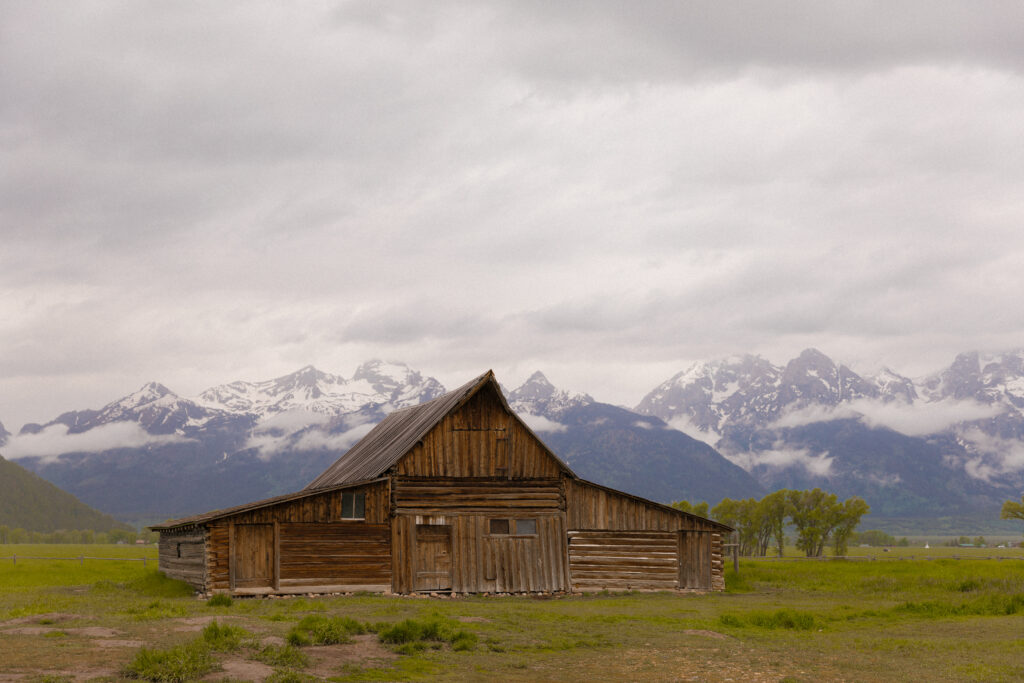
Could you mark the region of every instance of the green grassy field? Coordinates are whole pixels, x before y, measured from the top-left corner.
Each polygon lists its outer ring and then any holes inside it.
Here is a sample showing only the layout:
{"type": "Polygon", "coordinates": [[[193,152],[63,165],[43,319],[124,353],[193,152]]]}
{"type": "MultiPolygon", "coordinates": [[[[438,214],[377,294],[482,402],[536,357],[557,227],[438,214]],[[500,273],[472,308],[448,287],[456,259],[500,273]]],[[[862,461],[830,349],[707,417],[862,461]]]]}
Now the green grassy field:
{"type": "MultiPolygon", "coordinates": [[[[902,548],[863,561],[741,560],[739,574],[728,571],[725,594],[623,593],[545,598],[485,597],[434,599],[370,595],[282,599],[236,599],[229,605],[212,606],[193,597],[187,586],[159,577],[152,562],[39,560],[0,561],[0,681],[119,681],[131,676],[160,680],[338,680],[526,680],[943,681],[1014,681],[1024,679],[1024,554],[1018,549],[972,549],[973,559],[921,559],[923,548],[902,548]]],[[[154,549],[125,546],[0,546],[0,556],[28,555],[154,558],[154,549]]],[[[943,548],[963,558],[965,549],[943,548]]]]}

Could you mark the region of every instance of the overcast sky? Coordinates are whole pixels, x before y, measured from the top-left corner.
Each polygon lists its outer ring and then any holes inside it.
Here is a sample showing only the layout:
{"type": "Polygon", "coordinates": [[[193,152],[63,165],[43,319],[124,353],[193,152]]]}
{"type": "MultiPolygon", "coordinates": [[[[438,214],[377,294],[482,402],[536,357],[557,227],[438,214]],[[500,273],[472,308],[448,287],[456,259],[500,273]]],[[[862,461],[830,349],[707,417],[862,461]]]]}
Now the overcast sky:
{"type": "Polygon", "coordinates": [[[1024,5],[1012,2],[466,2],[0,2],[0,420],[11,430],[71,409],[98,407],[155,379],[186,396],[226,381],[268,379],[308,365],[347,376],[365,359],[401,360],[452,387],[491,367],[510,386],[541,368],[556,385],[632,406],[656,384],[695,361],[750,351],[780,364],[810,345],[862,372],[886,365],[911,376],[942,369],[960,351],[1024,347],[1024,5]]]}

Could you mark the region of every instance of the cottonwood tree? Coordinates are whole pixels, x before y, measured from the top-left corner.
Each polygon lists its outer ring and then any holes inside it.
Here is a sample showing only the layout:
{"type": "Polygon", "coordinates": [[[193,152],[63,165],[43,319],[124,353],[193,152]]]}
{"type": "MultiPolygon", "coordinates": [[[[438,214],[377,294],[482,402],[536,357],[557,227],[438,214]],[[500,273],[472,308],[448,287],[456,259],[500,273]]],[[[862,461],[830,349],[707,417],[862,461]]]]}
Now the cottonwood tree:
{"type": "Polygon", "coordinates": [[[861,517],[869,511],[869,506],[862,499],[855,497],[840,503],[836,495],[815,488],[809,491],[788,491],[786,498],[789,508],[789,517],[796,528],[798,536],[796,545],[809,557],[821,557],[825,546],[832,537],[838,555],[845,553],[850,535],[859,523],[861,517]]]}
{"type": "Polygon", "coordinates": [[[1011,500],[1005,501],[1002,507],[1000,518],[1003,519],[1020,519],[1024,520],[1024,495],[1022,495],[1021,502],[1016,502],[1011,500]]]}
{"type": "Polygon", "coordinates": [[[671,502],[671,507],[684,512],[693,514],[701,517],[708,518],[709,514],[708,506],[710,505],[705,501],[699,503],[693,504],[685,500],[671,502]]]}

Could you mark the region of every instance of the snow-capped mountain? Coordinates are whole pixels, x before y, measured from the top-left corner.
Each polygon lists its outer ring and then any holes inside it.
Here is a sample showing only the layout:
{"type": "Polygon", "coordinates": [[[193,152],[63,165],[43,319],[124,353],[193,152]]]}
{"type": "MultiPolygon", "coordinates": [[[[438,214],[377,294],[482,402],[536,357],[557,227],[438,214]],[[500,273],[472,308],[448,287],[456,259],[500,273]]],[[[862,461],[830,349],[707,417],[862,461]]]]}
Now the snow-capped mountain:
{"type": "Polygon", "coordinates": [[[506,393],[511,408],[581,477],[663,502],[685,499],[718,499],[731,496],[745,497],[764,493],[758,483],[746,472],[723,457],[708,445],[670,427],[658,418],[639,414],[620,407],[596,401],[587,394],[570,392],[555,388],[539,370],[532,375],[519,387],[506,393]]]}
{"type": "Polygon", "coordinates": [[[708,362],[699,362],[661,384],[645,396],[637,406],[637,412],[656,416],[671,423],[720,437],[728,426],[768,424],[789,413],[810,407],[833,408],[841,404],[863,400],[906,401],[916,395],[912,381],[888,370],[872,378],[864,378],[844,365],[838,365],[817,349],[807,349],[784,366],[776,366],[759,357],[749,355],[708,362]]]}
{"type": "Polygon", "coordinates": [[[276,414],[294,411],[304,411],[330,417],[334,417],[358,411],[370,405],[383,407],[385,412],[429,400],[444,393],[444,387],[433,378],[426,378],[406,365],[375,360],[360,365],[351,379],[322,372],[309,365],[293,373],[275,379],[259,382],[235,382],[211,388],[201,393],[197,400],[207,408],[239,414],[250,414],[262,419],[276,414]]]}
{"type": "Polygon", "coordinates": [[[715,446],[721,453],[751,472],[768,488],[818,486],[865,497],[880,509],[894,511],[912,501],[917,509],[958,505],[974,505],[998,489],[1024,485],[1024,444],[1019,443],[1024,434],[1024,352],[988,356],[961,354],[947,370],[916,382],[889,369],[864,377],[811,348],[781,367],[753,355],[696,364],[656,387],[639,404],[636,411],[655,416],[715,446]]]}
{"type": "MultiPolygon", "coordinates": [[[[633,411],[554,387],[540,371],[507,394],[510,405],[582,477],[661,501],[688,498],[744,497],[779,488],[822,486],[842,496],[861,495],[877,514],[892,516],[925,515],[977,510],[987,513],[1024,488],[1024,350],[995,355],[961,354],[948,369],[915,382],[890,369],[864,376],[810,348],[782,366],[751,355],[697,363],[653,389],[633,411]]],[[[218,385],[186,398],[155,382],[100,408],[68,412],[44,425],[26,424],[15,437],[0,428],[4,457],[14,460],[94,506],[123,519],[148,522],[254,500],[302,488],[392,410],[430,400],[446,391],[440,383],[400,363],[371,361],[358,367],[350,379],[308,367],[276,379],[218,385]]]]}
{"type": "Polygon", "coordinates": [[[2,423],[0,423],[0,446],[3,446],[6,442],[10,434],[4,427],[2,423]]]}
{"type": "Polygon", "coordinates": [[[595,402],[592,397],[584,393],[573,393],[555,388],[541,371],[537,371],[532,374],[521,386],[507,393],[507,399],[511,408],[519,414],[528,415],[534,415],[556,420],[571,408],[586,405],[595,402]]]}
{"type": "Polygon", "coordinates": [[[403,364],[372,361],[360,365],[351,379],[325,373],[311,366],[272,380],[232,383],[211,388],[194,398],[182,397],[156,381],[101,408],[68,412],[45,424],[26,424],[4,453],[84,500],[122,518],[151,520],[257,499],[301,488],[390,411],[434,398],[446,390],[437,380],[422,375],[403,364]],[[109,493],[118,490],[116,500],[109,493]]]}

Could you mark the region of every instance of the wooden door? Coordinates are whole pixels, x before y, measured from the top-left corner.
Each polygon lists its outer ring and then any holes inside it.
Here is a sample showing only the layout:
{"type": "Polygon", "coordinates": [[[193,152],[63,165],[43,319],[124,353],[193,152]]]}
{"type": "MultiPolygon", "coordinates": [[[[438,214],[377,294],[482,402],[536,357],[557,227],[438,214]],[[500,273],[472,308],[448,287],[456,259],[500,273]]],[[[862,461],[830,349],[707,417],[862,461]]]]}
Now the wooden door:
{"type": "Polygon", "coordinates": [[[232,588],[245,588],[274,587],[274,528],[272,524],[234,524],[232,551],[232,588]]]}
{"type": "Polygon", "coordinates": [[[451,590],[452,586],[452,529],[452,525],[416,524],[415,564],[415,591],[430,591],[451,590]]]}
{"type": "Polygon", "coordinates": [[[680,588],[710,590],[712,586],[711,571],[711,533],[707,531],[685,531],[680,531],[680,577],[679,582],[680,588]]]}

